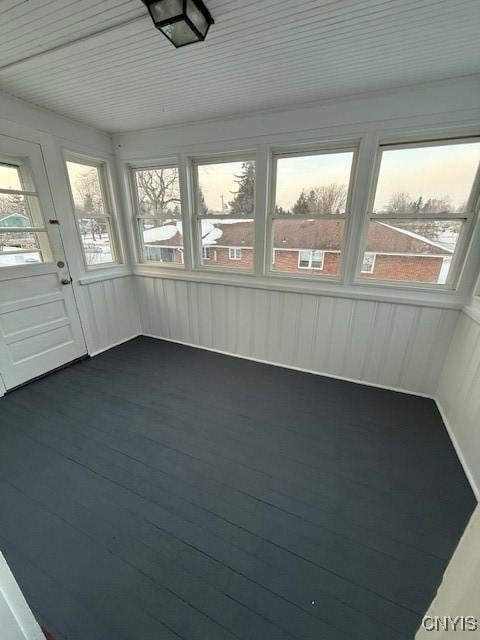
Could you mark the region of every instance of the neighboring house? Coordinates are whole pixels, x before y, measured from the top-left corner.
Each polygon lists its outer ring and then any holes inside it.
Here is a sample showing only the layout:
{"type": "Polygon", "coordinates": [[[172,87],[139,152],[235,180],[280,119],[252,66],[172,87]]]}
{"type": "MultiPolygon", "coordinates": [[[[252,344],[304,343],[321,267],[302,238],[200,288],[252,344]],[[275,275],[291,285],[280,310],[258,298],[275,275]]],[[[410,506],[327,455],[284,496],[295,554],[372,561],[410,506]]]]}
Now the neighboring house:
{"type": "Polygon", "coordinates": [[[0,219],[0,227],[4,228],[7,227],[19,228],[31,226],[30,220],[27,216],[17,213],[12,213],[0,219]]]}
{"type": "MultiPolygon", "coordinates": [[[[444,282],[453,251],[442,243],[431,240],[416,233],[382,222],[373,222],[370,226],[366,249],[361,270],[363,276],[380,279],[405,280],[424,282],[444,282]]],[[[273,270],[283,272],[300,274],[304,273],[334,275],[338,272],[341,255],[343,232],[343,220],[301,220],[297,219],[283,219],[275,221],[273,243],[273,270]]],[[[249,222],[238,221],[226,224],[214,224],[215,232],[203,238],[202,260],[205,266],[252,268],[253,262],[253,225],[249,222]]],[[[147,259],[166,262],[183,262],[182,237],[175,226],[170,223],[161,227],[145,231],[144,236],[147,259]]]]}

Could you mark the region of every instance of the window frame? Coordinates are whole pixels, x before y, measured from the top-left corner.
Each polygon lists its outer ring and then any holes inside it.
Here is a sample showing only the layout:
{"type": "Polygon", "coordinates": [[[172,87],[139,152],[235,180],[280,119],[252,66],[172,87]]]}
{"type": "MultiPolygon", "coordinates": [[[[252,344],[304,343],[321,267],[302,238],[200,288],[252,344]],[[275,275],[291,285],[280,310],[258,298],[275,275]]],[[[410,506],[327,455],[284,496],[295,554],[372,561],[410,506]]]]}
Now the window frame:
{"type": "Polygon", "coordinates": [[[184,271],[186,268],[186,253],[187,249],[186,240],[186,225],[188,224],[186,214],[182,186],[182,176],[181,165],[178,158],[171,158],[147,163],[133,164],[128,164],[127,168],[129,188],[132,206],[132,218],[134,229],[134,234],[137,263],[141,265],[146,265],[155,268],[163,268],[184,271]],[[147,260],[143,238],[143,232],[141,225],[141,220],[162,220],[162,216],[142,216],[139,212],[139,204],[137,186],[134,174],[138,171],[146,171],[155,169],[176,169],[178,173],[179,190],[180,198],[180,217],[178,218],[182,224],[183,250],[178,249],[182,258],[180,262],[168,262],[147,260]]]}
{"type": "Polygon", "coordinates": [[[305,269],[322,271],[324,268],[325,255],[326,251],[324,250],[302,249],[298,251],[298,258],[297,265],[299,269],[305,269]],[[318,253],[322,254],[321,259],[321,267],[316,267],[312,266],[314,261],[313,256],[314,253],[318,253]],[[309,253],[308,266],[304,266],[300,265],[301,259],[301,253],[309,253]]]}
{"type": "Polygon", "coordinates": [[[89,272],[115,268],[123,266],[123,255],[120,237],[118,214],[115,203],[113,186],[109,160],[105,158],[99,158],[70,151],[64,151],[63,158],[66,178],[73,214],[77,236],[80,246],[84,269],[89,272]],[[110,241],[112,256],[112,261],[98,264],[88,264],[82,238],[79,219],[83,217],[77,215],[71,182],[67,167],[68,162],[92,167],[97,169],[102,199],[105,211],[103,215],[82,216],[88,218],[99,220],[105,220],[109,230],[110,241]]]}
{"type": "Polygon", "coordinates": [[[377,252],[368,251],[364,251],[362,255],[362,260],[361,273],[371,274],[374,271],[377,254],[377,252]],[[372,258],[372,264],[370,269],[364,269],[363,265],[365,256],[371,256],[372,258]]]}
{"type": "Polygon", "coordinates": [[[43,225],[30,226],[24,227],[0,227],[0,233],[6,233],[19,234],[27,232],[34,234],[45,234],[46,246],[42,247],[43,242],[38,238],[39,249],[20,249],[17,251],[8,252],[8,255],[20,255],[28,253],[38,253],[41,258],[40,262],[8,265],[0,266],[1,274],[17,269],[54,263],[54,248],[47,228],[47,224],[39,192],[35,182],[32,169],[29,162],[24,158],[20,157],[0,156],[0,165],[14,168],[17,171],[21,189],[8,189],[0,188],[0,194],[21,196],[25,198],[31,197],[36,199],[39,212],[43,225]],[[32,188],[27,188],[28,184],[32,188]]]}
{"type": "Polygon", "coordinates": [[[337,143],[311,144],[285,148],[271,148],[270,161],[271,166],[269,175],[266,232],[264,264],[264,273],[268,278],[295,281],[316,282],[320,281],[341,284],[345,283],[346,273],[346,251],[353,212],[354,195],[356,187],[360,140],[356,139],[337,143]],[[339,154],[340,153],[352,153],[352,160],[347,191],[347,196],[344,213],[340,214],[275,214],[276,200],[277,170],[278,160],[284,158],[339,154]],[[339,252],[341,256],[340,266],[336,275],[299,273],[278,271],[273,269],[274,264],[273,229],[276,219],[318,220],[327,219],[325,220],[339,219],[344,220],[344,228],[339,252]]]}
{"type": "Polygon", "coordinates": [[[242,257],[242,247],[233,246],[228,248],[229,250],[229,260],[236,261],[241,261],[242,257]],[[237,256],[238,253],[238,258],[237,256]]]}
{"type": "Polygon", "coordinates": [[[375,213],[373,211],[381,165],[383,151],[399,149],[410,149],[480,142],[480,135],[470,135],[466,133],[462,136],[430,137],[420,137],[416,141],[412,134],[396,140],[391,138],[379,139],[376,150],[366,206],[363,217],[361,232],[356,239],[357,253],[353,283],[357,285],[369,286],[392,289],[408,290],[429,293],[453,293],[459,290],[462,274],[468,255],[469,245],[478,219],[480,203],[480,161],[477,169],[468,198],[465,212],[461,213],[427,214],[403,214],[375,213]],[[450,269],[445,284],[374,278],[367,278],[362,273],[361,268],[366,247],[369,225],[372,220],[410,221],[423,220],[455,220],[463,223],[452,258],[450,269]]]}
{"type": "MultiPolygon", "coordinates": [[[[188,158],[190,182],[190,201],[191,205],[189,219],[191,223],[192,245],[193,252],[192,259],[192,270],[204,273],[214,273],[235,274],[245,276],[257,276],[255,268],[256,261],[257,207],[257,174],[258,164],[257,151],[253,149],[248,149],[240,152],[228,152],[202,156],[196,155],[188,158]],[[255,169],[254,209],[251,216],[243,216],[228,214],[221,215],[199,214],[199,190],[198,167],[202,165],[220,164],[234,162],[245,162],[248,161],[255,161],[255,169]],[[201,225],[201,220],[225,220],[223,219],[251,221],[254,230],[252,252],[252,269],[203,264],[202,255],[203,246],[202,242],[201,225]]],[[[209,249],[216,249],[213,245],[209,249]]]]}

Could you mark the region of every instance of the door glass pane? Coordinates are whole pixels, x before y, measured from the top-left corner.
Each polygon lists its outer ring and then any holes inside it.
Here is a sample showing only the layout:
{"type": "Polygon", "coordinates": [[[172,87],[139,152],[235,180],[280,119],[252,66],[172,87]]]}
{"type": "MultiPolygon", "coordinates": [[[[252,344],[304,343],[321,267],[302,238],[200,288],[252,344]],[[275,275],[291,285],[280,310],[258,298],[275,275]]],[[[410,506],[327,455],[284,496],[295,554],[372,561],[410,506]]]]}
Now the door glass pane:
{"type": "Polygon", "coordinates": [[[253,269],[253,258],[254,224],[253,220],[236,220],[225,218],[227,219],[201,220],[202,265],[219,268],[232,268],[248,270],[253,269]]]}
{"type": "Polygon", "coordinates": [[[252,159],[247,161],[224,162],[209,164],[199,164],[197,168],[198,173],[197,214],[202,215],[232,215],[252,217],[254,212],[255,186],[255,163],[252,159]]]}
{"type": "Polygon", "coordinates": [[[112,249],[110,224],[108,219],[83,218],[79,218],[78,222],[87,265],[92,265],[110,263],[114,261],[112,249]]]}
{"type": "Polygon", "coordinates": [[[448,275],[459,236],[464,222],[456,220],[430,220],[421,219],[410,221],[373,221],[369,223],[367,242],[362,267],[362,277],[383,280],[439,284],[445,284],[448,275]]]}
{"type": "Polygon", "coordinates": [[[41,213],[39,199],[35,196],[26,196],[15,194],[8,194],[0,193],[0,227],[44,227],[43,217],[41,213]]]}
{"type": "Polygon", "coordinates": [[[295,274],[318,276],[336,276],[339,272],[341,261],[341,250],[343,242],[344,226],[344,219],[296,219],[292,216],[292,219],[274,219],[273,224],[273,240],[272,269],[279,272],[295,274]]]}
{"type": "Polygon", "coordinates": [[[142,217],[146,216],[161,217],[170,217],[181,218],[181,202],[179,176],[179,172],[177,167],[161,167],[159,168],[140,169],[134,171],[134,176],[137,196],[138,208],[138,215],[142,217]]]}
{"type": "Polygon", "coordinates": [[[173,219],[165,220],[144,219],[140,221],[143,243],[144,257],[146,261],[152,262],[173,263],[177,265],[183,265],[183,236],[182,221],[173,219]]]}
{"type": "Polygon", "coordinates": [[[353,152],[337,153],[290,157],[277,159],[276,170],[276,206],[275,213],[280,214],[292,213],[297,214],[345,214],[353,157],[353,152]]]}
{"type": "Polygon", "coordinates": [[[81,217],[85,217],[101,215],[105,215],[107,211],[104,200],[99,172],[99,167],[70,161],[66,162],[71,189],[75,207],[76,214],[81,217]]]}
{"type": "Polygon", "coordinates": [[[8,165],[0,164],[0,189],[4,189],[21,190],[23,189],[18,168],[13,166],[8,165]]]}
{"type": "Polygon", "coordinates": [[[0,232],[0,267],[25,265],[52,261],[48,238],[46,232],[34,233],[28,231],[20,232],[0,232]]]}
{"type": "Polygon", "coordinates": [[[461,213],[465,212],[480,160],[480,141],[471,143],[451,144],[413,148],[390,149],[383,151],[373,209],[375,213],[390,213],[394,214],[411,213],[425,214],[446,213],[461,213]]]}

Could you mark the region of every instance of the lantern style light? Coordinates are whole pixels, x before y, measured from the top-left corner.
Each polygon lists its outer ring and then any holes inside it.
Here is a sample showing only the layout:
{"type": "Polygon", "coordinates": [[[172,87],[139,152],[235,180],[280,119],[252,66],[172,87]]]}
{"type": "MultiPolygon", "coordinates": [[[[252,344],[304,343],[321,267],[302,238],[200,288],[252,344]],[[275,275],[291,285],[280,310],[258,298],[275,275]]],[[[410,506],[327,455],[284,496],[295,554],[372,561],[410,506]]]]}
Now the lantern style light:
{"type": "Polygon", "coordinates": [[[148,9],[155,26],[170,40],[176,48],[204,40],[211,24],[215,22],[202,0],[142,0],[148,9]]]}

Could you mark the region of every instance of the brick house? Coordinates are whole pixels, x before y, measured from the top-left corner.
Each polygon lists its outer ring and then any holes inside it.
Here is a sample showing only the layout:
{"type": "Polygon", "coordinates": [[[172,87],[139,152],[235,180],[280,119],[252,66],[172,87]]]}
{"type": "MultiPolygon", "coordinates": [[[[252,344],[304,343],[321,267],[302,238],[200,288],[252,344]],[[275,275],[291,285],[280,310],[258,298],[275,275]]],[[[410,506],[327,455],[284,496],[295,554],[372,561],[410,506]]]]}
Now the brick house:
{"type": "MultiPolygon", "coordinates": [[[[380,279],[402,280],[435,283],[444,281],[444,275],[448,270],[453,251],[445,245],[408,230],[378,221],[370,225],[362,268],[362,276],[380,279]]],[[[336,275],[340,264],[344,222],[340,220],[301,220],[297,219],[275,220],[273,235],[273,270],[288,273],[320,275],[336,275]]],[[[253,263],[253,223],[245,221],[234,221],[230,223],[211,223],[215,233],[209,233],[203,238],[202,261],[205,266],[252,269],[253,263]]],[[[156,228],[145,231],[144,236],[147,256],[150,260],[183,263],[182,236],[170,222],[170,237],[162,240],[156,238],[165,233],[164,229],[156,228]]]]}

